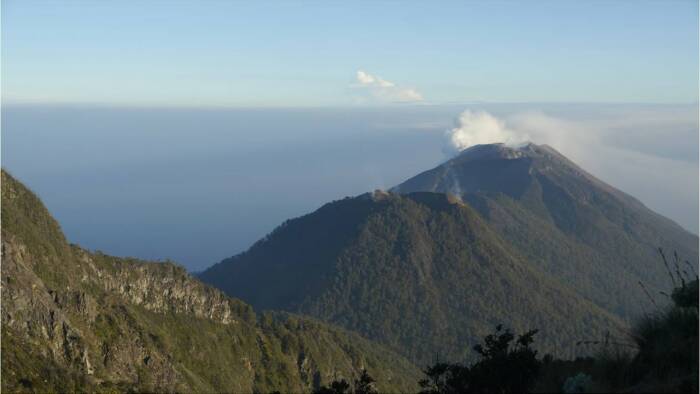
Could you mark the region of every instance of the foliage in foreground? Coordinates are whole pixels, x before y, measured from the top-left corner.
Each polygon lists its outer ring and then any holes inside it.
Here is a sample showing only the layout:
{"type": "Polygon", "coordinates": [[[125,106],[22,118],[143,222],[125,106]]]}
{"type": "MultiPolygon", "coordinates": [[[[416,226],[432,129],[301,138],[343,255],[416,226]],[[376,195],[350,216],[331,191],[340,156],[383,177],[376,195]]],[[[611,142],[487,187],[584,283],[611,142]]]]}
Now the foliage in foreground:
{"type": "MultiPolygon", "coordinates": [[[[670,305],[662,306],[649,294],[650,301],[656,311],[644,315],[634,323],[628,336],[619,341],[608,338],[600,342],[601,348],[594,358],[581,358],[569,361],[557,360],[544,364],[542,374],[533,390],[541,392],[561,391],[568,392],[649,392],[698,393],[698,349],[699,345],[698,314],[698,276],[680,268],[680,261],[677,257],[671,265],[663,258],[674,288],[670,294],[663,293],[670,301],[670,305]]],[[[692,265],[686,261],[687,266],[693,271],[692,265]]]]}
{"type": "Polygon", "coordinates": [[[517,393],[528,392],[533,386],[540,370],[541,360],[537,360],[537,351],[530,347],[538,330],[532,330],[516,337],[509,329],[503,330],[502,325],[497,325],[495,333],[485,337],[484,344],[475,345],[473,350],[480,355],[481,359],[469,367],[459,363],[437,363],[423,371],[428,376],[419,383],[422,388],[421,394],[484,393],[517,393]]]}
{"type": "Polygon", "coordinates": [[[660,391],[698,392],[698,322],[698,277],[687,283],[683,278],[671,294],[672,305],[640,319],[633,327],[631,336],[639,350],[628,366],[628,378],[634,386],[634,391],[642,391],[648,387],[656,387],[660,391]]]}
{"type": "Polygon", "coordinates": [[[350,385],[345,379],[336,380],[332,382],[327,386],[323,386],[317,389],[312,393],[317,394],[377,394],[378,392],[376,388],[375,381],[367,372],[366,370],[362,370],[360,378],[354,381],[352,389],[350,385]]]}
{"type": "Polygon", "coordinates": [[[608,335],[598,343],[601,347],[595,357],[579,358],[575,360],[559,360],[547,355],[540,359],[531,347],[536,330],[517,336],[499,325],[495,333],[487,336],[483,343],[474,347],[481,359],[472,365],[438,362],[424,370],[426,378],[419,382],[423,394],[560,392],[571,393],[598,392],[669,392],[698,393],[698,279],[677,268],[675,275],[668,271],[673,280],[674,290],[667,296],[671,303],[663,308],[652,299],[657,311],[644,315],[635,322],[627,339],[616,340],[608,335]]]}

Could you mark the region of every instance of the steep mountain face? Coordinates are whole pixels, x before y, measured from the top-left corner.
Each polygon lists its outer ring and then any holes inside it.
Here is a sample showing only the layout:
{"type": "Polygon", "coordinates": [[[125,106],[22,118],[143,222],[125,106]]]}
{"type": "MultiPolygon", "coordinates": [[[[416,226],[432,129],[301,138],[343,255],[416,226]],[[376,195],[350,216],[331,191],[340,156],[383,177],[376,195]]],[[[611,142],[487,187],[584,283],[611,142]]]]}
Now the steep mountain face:
{"type": "Polygon", "coordinates": [[[620,336],[627,319],[636,317],[652,307],[639,282],[654,294],[671,287],[667,271],[658,254],[658,247],[696,262],[698,237],[650,210],[634,198],[597,179],[548,146],[527,145],[517,149],[495,144],[472,147],[453,159],[404,182],[389,193],[379,192],[327,204],[314,213],[286,222],[246,252],[225,260],[201,274],[202,279],[263,309],[279,309],[308,314],[359,332],[392,347],[420,364],[432,361],[436,354],[448,359],[468,357],[471,343],[500,322],[520,330],[539,328],[541,349],[563,356],[587,352],[574,344],[582,339],[600,338],[606,330],[620,336]]]}
{"type": "Polygon", "coordinates": [[[498,236],[472,207],[444,194],[416,193],[403,196],[391,193],[376,192],[327,204],[314,213],[288,221],[245,253],[223,261],[201,274],[203,280],[251,303],[257,308],[280,309],[307,314],[361,333],[387,345],[422,365],[432,362],[437,353],[444,360],[464,360],[477,340],[501,323],[520,331],[532,328],[540,329],[537,340],[543,350],[566,356],[578,351],[575,341],[588,338],[601,338],[606,331],[618,332],[625,326],[622,321],[531,264],[498,236]]]}
{"type": "Polygon", "coordinates": [[[380,391],[414,391],[421,372],[405,359],[354,334],[311,319],[280,313],[257,316],[249,305],[231,298],[191,277],[181,268],[169,263],[152,263],[91,253],[67,243],[58,225],[35,195],[3,171],[2,186],[2,392],[111,392],[115,391],[192,392],[307,392],[338,377],[355,378],[364,367],[377,380],[380,391]]]}
{"type": "MultiPolygon", "coordinates": [[[[477,209],[490,228],[522,254],[532,266],[551,275],[598,305],[624,318],[639,316],[649,303],[639,283],[644,283],[653,294],[669,289],[671,285],[666,268],[662,263],[657,249],[661,247],[669,253],[675,252],[695,265],[698,257],[698,237],[686,231],[670,220],[649,210],[639,201],[592,176],[549,146],[530,144],[515,149],[499,144],[472,146],[450,161],[414,177],[395,187],[393,191],[403,193],[426,191],[455,194],[477,209]]],[[[687,267],[681,262],[681,270],[687,267]]]]}

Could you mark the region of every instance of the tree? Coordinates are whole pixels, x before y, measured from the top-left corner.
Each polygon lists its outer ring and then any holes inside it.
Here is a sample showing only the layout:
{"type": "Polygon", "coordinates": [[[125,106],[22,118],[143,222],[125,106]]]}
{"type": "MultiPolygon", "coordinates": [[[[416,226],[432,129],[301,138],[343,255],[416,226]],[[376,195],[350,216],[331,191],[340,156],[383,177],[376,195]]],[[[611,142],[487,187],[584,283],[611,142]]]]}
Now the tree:
{"type": "Polygon", "coordinates": [[[523,393],[531,390],[538,375],[541,363],[536,357],[537,351],[530,348],[537,330],[531,330],[519,336],[513,345],[514,335],[509,329],[504,331],[502,325],[497,325],[495,333],[485,337],[484,344],[474,345],[474,350],[481,356],[480,360],[471,366],[467,366],[457,363],[437,363],[424,371],[427,378],[419,382],[423,394],[483,393],[523,393]]]}
{"type": "Polygon", "coordinates": [[[342,379],[340,380],[336,380],[331,383],[330,386],[323,386],[317,389],[312,393],[316,394],[353,394],[349,391],[350,387],[349,383],[346,380],[342,379]]]}
{"type": "Polygon", "coordinates": [[[320,387],[313,392],[315,394],[377,394],[378,392],[375,387],[375,380],[369,375],[365,369],[363,369],[359,379],[355,380],[354,381],[353,389],[351,390],[350,384],[344,379],[336,380],[331,383],[330,386],[324,386],[320,387]]]}
{"type": "Polygon", "coordinates": [[[369,375],[365,369],[363,369],[361,374],[360,379],[355,381],[354,394],[376,394],[377,392],[375,385],[375,380],[369,375]]]}

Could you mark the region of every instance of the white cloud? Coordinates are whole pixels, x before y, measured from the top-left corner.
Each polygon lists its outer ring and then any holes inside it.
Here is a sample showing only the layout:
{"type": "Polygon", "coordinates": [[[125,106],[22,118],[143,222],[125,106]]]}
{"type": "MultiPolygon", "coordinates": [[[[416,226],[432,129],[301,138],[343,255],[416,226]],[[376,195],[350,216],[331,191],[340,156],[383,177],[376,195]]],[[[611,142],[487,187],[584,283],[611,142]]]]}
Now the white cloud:
{"type": "Polygon", "coordinates": [[[399,87],[394,83],[377,76],[373,75],[362,70],[358,70],[356,73],[356,79],[358,84],[353,86],[368,89],[372,97],[380,101],[395,102],[418,102],[424,100],[423,96],[413,88],[405,88],[399,87]]]}
{"type": "Polygon", "coordinates": [[[529,138],[527,134],[517,132],[508,128],[503,121],[484,111],[476,111],[466,110],[460,114],[457,122],[457,126],[447,132],[449,146],[448,151],[452,153],[461,151],[471,146],[479,144],[498,143],[505,143],[509,145],[516,145],[525,141],[529,138]]]}
{"type": "Polygon", "coordinates": [[[356,74],[356,78],[359,83],[363,85],[372,85],[375,81],[375,77],[361,70],[358,70],[356,74]]]}
{"type": "Polygon", "coordinates": [[[395,86],[394,83],[383,79],[377,76],[372,75],[361,70],[358,70],[357,73],[356,78],[359,83],[364,86],[384,88],[390,88],[395,86]]]}
{"type": "Polygon", "coordinates": [[[397,97],[399,101],[405,102],[416,101],[422,101],[423,99],[422,95],[414,89],[409,88],[407,89],[402,89],[396,92],[396,97],[397,97]]]}

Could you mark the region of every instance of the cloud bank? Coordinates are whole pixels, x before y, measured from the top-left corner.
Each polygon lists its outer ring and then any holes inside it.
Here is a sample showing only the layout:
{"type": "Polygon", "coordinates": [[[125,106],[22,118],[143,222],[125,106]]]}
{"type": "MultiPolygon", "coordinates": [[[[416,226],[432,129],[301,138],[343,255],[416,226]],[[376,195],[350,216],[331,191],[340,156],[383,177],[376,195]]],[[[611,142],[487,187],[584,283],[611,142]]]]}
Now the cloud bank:
{"type": "Polygon", "coordinates": [[[356,78],[357,84],[352,86],[367,90],[373,99],[386,102],[400,102],[404,103],[415,102],[419,102],[424,100],[423,96],[416,90],[412,88],[399,87],[394,83],[377,76],[371,74],[359,69],[356,73],[356,78]]]}

